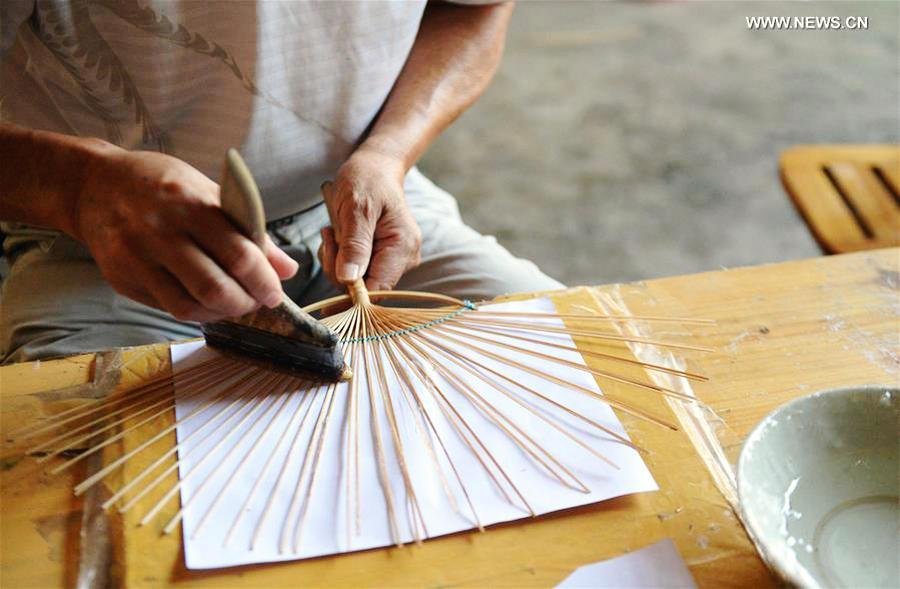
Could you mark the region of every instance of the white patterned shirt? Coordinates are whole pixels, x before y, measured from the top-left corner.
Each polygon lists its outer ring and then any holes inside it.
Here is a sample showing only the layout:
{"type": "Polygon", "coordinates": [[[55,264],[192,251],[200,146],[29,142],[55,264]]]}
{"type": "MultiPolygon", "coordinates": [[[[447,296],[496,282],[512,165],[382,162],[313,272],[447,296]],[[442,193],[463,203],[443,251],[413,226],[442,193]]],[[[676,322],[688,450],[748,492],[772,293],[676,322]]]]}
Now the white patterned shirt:
{"type": "Polygon", "coordinates": [[[375,2],[96,0],[1,0],[0,5],[0,117],[28,127],[109,140],[125,148],[161,150],[189,163],[217,181],[226,147],[237,146],[257,178],[270,220],[295,213],[319,201],[319,183],[333,176],[377,115],[405,62],[416,35],[425,1],[375,2]]]}

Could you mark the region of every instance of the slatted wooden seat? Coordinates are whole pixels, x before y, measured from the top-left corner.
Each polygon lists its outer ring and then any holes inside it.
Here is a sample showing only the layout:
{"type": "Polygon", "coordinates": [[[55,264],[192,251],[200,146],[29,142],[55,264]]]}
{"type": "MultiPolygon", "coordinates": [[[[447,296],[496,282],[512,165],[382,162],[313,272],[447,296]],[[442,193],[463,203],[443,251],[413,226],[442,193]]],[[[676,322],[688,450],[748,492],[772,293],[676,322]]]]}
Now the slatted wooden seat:
{"type": "Polygon", "coordinates": [[[900,245],[900,145],[810,145],[794,147],[785,151],[780,157],[780,174],[784,187],[822,249],[827,253],[839,253],[900,245]]]}

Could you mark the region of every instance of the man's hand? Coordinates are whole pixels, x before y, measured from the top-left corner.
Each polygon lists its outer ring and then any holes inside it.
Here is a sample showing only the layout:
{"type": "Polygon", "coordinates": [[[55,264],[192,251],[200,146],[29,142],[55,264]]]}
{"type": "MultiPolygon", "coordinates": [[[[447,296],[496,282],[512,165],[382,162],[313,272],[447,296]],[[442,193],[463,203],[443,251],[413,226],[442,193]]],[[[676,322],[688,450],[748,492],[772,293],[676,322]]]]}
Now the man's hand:
{"type": "Polygon", "coordinates": [[[405,272],[420,262],[421,233],[406,203],[403,187],[406,166],[398,158],[360,147],[340,168],[331,192],[325,199],[334,226],[322,230],[323,241],[318,253],[323,270],[332,282],[345,285],[365,276],[369,290],[387,290],[393,288],[405,272]]]}
{"type": "Polygon", "coordinates": [[[165,310],[180,320],[209,321],[248,313],[261,305],[275,306],[282,300],[281,280],[296,273],[297,264],[268,239],[264,252],[240,233],[220,209],[218,185],[191,166],[173,157],[153,152],[132,152],[109,146],[86,167],[74,204],[68,232],[87,245],[105,277],[116,291],[142,303],[165,310]]]}
{"type": "Polygon", "coordinates": [[[421,233],[405,203],[403,181],[406,173],[422,155],[434,138],[483,92],[499,64],[512,7],[511,3],[482,6],[461,6],[430,2],[425,10],[416,40],[401,72],[367,137],[339,170],[332,195],[326,199],[334,228],[325,228],[319,255],[325,273],[335,284],[349,283],[365,275],[367,286],[373,290],[392,288],[404,273],[420,262],[421,233]]]}

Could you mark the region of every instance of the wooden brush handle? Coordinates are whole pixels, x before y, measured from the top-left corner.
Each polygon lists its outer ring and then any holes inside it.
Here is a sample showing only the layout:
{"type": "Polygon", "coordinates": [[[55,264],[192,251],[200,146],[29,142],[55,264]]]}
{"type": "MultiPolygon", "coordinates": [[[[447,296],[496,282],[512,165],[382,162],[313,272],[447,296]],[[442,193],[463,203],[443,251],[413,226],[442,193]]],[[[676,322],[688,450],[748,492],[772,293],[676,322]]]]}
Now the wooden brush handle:
{"type": "Polygon", "coordinates": [[[226,154],[220,186],[220,205],[223,211],[245,236],[252,240],[260,248],[264,247],[266,234],[264,209],[258,188],[249,169],[237,151],[233,148],[229,148],[226,154]]]}

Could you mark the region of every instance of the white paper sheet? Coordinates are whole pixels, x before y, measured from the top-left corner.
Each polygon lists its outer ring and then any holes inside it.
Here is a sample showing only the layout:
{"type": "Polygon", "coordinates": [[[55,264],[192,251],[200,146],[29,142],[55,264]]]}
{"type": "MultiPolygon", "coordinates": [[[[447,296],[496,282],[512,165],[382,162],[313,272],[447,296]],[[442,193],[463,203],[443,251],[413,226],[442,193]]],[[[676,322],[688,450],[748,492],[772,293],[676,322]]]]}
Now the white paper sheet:
{"type": "MultiPolygon", "coordinates": [[[[427,358],[407,346],[413,361],[405,371],[393,371],[388,349],[400,352],[398,337],[388,345],[366,345],[371,354],[381,350],[387,394],[383,394],[375,371],[368,375],[357,357],[354,380],[329,390],[268,392],[250,400],[236,396],[258,382],[249,369],[231,380],[227,395],[208,403],[222,388],[197,393],[198,389],[176,384],[181,493],[186,565],[191,570],[297,559],[374,548],[452,533],[530,516],[530,511],[541,514],[638,492],[658,489],[639,454],[596,428],[503,379],[508,378],[626,437],[626,433],[611,410],[595,397],[509,366],[501,359],[513,359],[557,377],[561,381],[600,393],[591,373],[559,365],[499,345],[523,341],[481,332],[465,349],[451,339],[460,335],[430,329],[418,332],[463,357],[482,363],[484,368],[466,365],[506,390],[509,395],[492,390],[486,399],[511,421],[501,427],[485,415],[492,412],[470,392],[468,398],[457,388],[485,393],[488,388],[480,378],[432,351],[427,358]],[[587,493],[564,485],[510,438],[504,430],[528,434],[589,489],[587,493]],[[551,418],[584,445],[604,455],[620,469],[615,469],[539,417],[551,418]],[[387,414],[392,410],[409,480],[404,479],[387,414]],[[467,433],[471,446],[457,433],[471,431],[456,420],[457,411],[482,445],[467,433]],[[414,396],[405,385],[403,374],[416,385],[414,396]],[[450,367],[460,382],[442,372],[441,365],[450,367]],[[384,488],[390,489],[392,521],[384,488]],[[376,457],[381,447],[383,471],[376,457]],[[488,475],[483,464],[487,464],[495,476],[488,475]],[[502,473],[484,450],[502,467],[502,473]]],[[[176,374],[216,354],[199,342],[171,346],[171,355],[176,374]]],[[[548,298],[480,307],[479,311],[556,312],[548,298]]],[[[527,337],[573,346],[568,334],[531,335],[527,337]]],[[[584,365],[578,352],[554,349],[554,355],[584,365]]],[[[547,347],[527,345],[547,354],[547,347]]],[[[545,323],[561,325],[554,317],[545,323]]]]}
{"type": "Polygon", "coordinates": [[[564,589],[585,588],[597,589],[610,588],[623,589],[654,588],[673,588],[696,589],[694,581],[671,539],[667,538],[655,544],[616,558],[580,567],[555,587],[564,589]]]}

